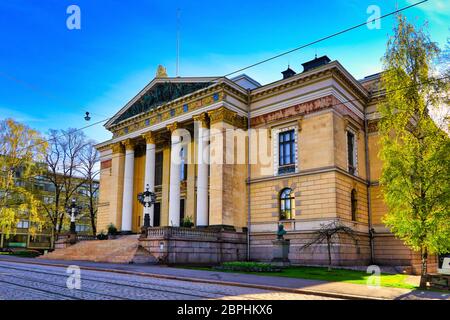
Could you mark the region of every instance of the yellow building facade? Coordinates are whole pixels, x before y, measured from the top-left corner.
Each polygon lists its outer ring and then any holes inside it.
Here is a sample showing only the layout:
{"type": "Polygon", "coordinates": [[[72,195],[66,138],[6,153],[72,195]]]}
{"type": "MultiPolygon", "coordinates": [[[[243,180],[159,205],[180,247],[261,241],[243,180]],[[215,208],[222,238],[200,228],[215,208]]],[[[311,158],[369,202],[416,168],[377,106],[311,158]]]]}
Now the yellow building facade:
{"type": "Polygon", "coordinates": [[[322,225],[336,221],[353,229],[357,235],[357,240],[339,237],[333,247],[333,260],[339,264],[366,264],[371,262],[411,267],[414,256],[400,241],[395,239],[383,225],[382,219],[387,210],[382,199],[378,182],[381,172],[381,162],[378,157],[377,105],[382,97],[378,88],[379,76],[375,75],[358,81],[337,61],[331,61],[325,56],[303,63],[304,72],[296,73],[290,69],[283,72],[283,79],[263,86],[245,74],[231,79],[219,77],[184,77],[170,78],[162,71],[105,125],[113,134],[113,138],[96,146],[101,153],[101,172],[98,217],[98,230],[105,230],[111,222],[124,232],[140,233],[144,219],[144,207],[137,201],[137,195],[147,188],[156,194],[156,202],[148,212],[152,227],[179,227],[191,220],[197,228],[232,230],[247,233],[249,259],[264,261],[271,260],[272,246],[279,224],[283,224],[291,243],[289,259],[294,263],[327,263],[326,245],[318,245],[313,248],[302,248],[322,225]]]}

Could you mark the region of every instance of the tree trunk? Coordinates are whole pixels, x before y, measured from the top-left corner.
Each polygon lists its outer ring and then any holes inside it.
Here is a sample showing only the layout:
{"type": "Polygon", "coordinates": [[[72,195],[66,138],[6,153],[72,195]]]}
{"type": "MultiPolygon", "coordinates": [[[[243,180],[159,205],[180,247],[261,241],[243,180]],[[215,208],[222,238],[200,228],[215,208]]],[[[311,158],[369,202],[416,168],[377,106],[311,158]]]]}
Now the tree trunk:
{"type": "Polygon", "coordinates": [[[331,271],[332,269],[331,265],[332,267],[331,251],[331,237],[327,237],[328,256],[328,271],[331,271]]]}
{"type": "Polygon", "coordinates": [[[428,254],[427,249],[422,249],[421,252],[421,272],[420,287],[422,288],[426,288],[427,286],[427,266],[428,254]]]}
{"type": "Polygon", "coordinates": [[[97,232],[96,228],[95,213],[90,212],[92,213],[90,213],[92,232],[94,236],[96,236],[96,232],[97,232]]]}

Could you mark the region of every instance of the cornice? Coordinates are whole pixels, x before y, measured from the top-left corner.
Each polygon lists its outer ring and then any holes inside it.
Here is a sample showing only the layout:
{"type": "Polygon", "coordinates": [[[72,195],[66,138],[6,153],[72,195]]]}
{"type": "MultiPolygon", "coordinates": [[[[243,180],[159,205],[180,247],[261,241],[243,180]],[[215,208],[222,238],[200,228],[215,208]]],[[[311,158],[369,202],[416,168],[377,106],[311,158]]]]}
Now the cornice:
{"type": "Polygon", "coordinates": [[[345,86],[349,88],[351,92],[359,98],[364,101],[368,96],[367,90],[355,79],[336,61],[322,67],[317,68],[305,73],[301,73],[288,79],[279,81],[253,90],[251,94],[251,99],[252,103],[265,99],[274,95],[293,90],[300,87],[328,78],[332,78],[339,79],[341,83],[345,84],[345,86]]]}

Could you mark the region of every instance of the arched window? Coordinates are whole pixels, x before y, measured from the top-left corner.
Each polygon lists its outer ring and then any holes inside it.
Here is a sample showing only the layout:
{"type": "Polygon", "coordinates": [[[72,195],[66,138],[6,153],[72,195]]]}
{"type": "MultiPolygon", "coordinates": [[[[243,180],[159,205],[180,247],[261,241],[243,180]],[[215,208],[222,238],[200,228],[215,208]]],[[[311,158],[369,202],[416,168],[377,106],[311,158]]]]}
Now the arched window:
{"type": "Polygon", "coordinates": [[[280,197],[280,220],[287,220],[294,219],[295,217],[295,200],[294,195],[292,189],[288,188],[281,190],[280,197]]]}
{"type": "Polygon", "coordinates": [[[354,188],[351,192],[351,209],[352,221],[356,221],[357,219],[357,192],[354,188]]]}

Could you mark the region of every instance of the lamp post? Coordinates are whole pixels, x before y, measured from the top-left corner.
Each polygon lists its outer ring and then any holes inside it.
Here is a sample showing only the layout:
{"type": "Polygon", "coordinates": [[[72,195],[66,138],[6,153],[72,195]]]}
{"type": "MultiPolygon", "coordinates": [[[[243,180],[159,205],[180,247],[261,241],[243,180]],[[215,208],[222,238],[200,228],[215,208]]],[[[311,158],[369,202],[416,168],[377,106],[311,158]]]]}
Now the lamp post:
{"type": "Polygon", "coordinates": [[[70,205],[66,208],[67,213],[70,215],[70,234],[76,234],[76,227],[75,220],[76,222],[76,217],[80,212],[82,208],[82,207],[76,204],[76,200],[77,199],[73,198],[70,205]]]}
{"type": "Polygon", "coordinates": [[[156,202],[156,194],[150,191],[149,189],[149,185],[147,183],[146,190],[146,191],[142,193],[139,193],[137,197],[138,201],[144,206],[144,228],[146,229],[150,227],[150,219],[149,210],[152,205],[156,202]]]}

